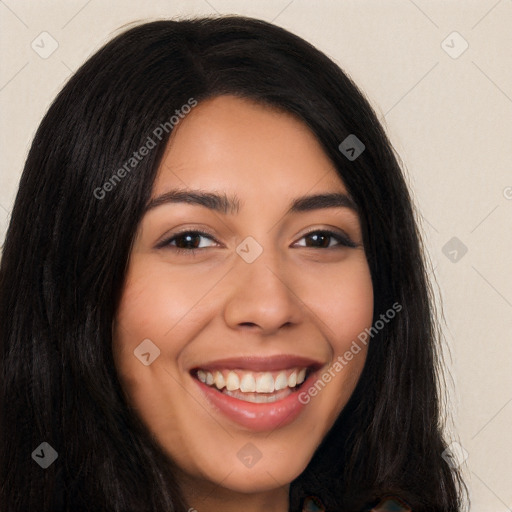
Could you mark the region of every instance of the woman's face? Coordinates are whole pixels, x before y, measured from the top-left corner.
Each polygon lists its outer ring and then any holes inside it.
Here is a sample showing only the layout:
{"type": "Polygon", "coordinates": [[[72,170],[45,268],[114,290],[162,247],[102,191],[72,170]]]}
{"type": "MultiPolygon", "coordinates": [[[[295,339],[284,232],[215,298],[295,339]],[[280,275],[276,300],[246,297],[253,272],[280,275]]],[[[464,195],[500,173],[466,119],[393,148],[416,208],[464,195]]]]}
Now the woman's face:
{"type": "Polygon", "coordinates": [[[348,363],[344,356],[360,332],[371,326],[373,311],[372,282],[362,242],[360,219],[343,195],[328,201],[313,196],[348,193],[330,161],[308,128],[293,117],[233,96],[222,96],[201,103],[177,124],[154,184],[151,206],[143,216],[131,254],[124,289],[114,324],[114,354],[118,373],[131,405],[191,483],[244,493],[260,492],[285,486],[301,473],[353,392],[366,358],[366,345],[348,363]]]}

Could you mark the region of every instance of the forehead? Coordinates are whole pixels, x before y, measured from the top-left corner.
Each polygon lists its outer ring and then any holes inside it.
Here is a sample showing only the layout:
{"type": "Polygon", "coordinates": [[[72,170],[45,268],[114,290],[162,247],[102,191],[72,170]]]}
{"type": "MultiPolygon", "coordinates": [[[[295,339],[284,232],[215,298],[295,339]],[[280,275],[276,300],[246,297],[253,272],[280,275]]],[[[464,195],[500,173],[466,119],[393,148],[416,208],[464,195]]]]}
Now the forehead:
{"type": "Polygon", "coordinates": [[[310,129],[302,122],[292,115],[253,101],[232,96],[220,96],[200,103],[177,124],[171,136],[154,185],[154,196],[171,187],[191,187],[236,189],[238,193],[251,195],[267,193],[270,197],[273,193],[286,194],[293,190],[305,193],[317,187],[342,192],[346,190],[331,161],[310,129]]]}

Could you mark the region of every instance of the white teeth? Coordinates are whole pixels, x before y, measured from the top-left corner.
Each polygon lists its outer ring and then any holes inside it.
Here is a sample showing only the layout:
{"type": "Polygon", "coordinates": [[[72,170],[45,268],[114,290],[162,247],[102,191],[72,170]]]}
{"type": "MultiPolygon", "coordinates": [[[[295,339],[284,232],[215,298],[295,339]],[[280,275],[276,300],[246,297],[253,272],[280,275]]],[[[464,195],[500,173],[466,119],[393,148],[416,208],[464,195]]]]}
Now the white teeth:
{"type": "Polygon", "coordinates": [[[254,376],[251,374],[245,374],[242,378],[240,385],[240,391],[245,392],[253,392],[258,391],[260,390],[256,388],[256,382],[254,376]]]}
{"type": "Polygon", "coordinates": [[[198,379],[209,386],[213,386],[220,391],[228,392],[237,391],[244,393],[260,393],[265,394],[276,393],[287,388],[294,388],[303,383],[306,377],[307,368],[298,368],[276,372],[254,372],[242,370],[214,370],[210,371],[199,369],[196,374],[198,379]]]}
{"type": "Polygon", "coordinates": [[[288,380],[285,373],[281,371],[275,380],[275,390],[277,391],[286,388],[288,385],[288,380]]]}
{"type": "Polygon", "coordinates": [[[268,403],[275,402],[282,399],[288,397],[293,391],[289,388],[284,389],[271,395],[265,394],[261,394],[253,393],[245,394],[239,390],[231,391],[225,391],[224,393],[235,398],[248,402],[255,403],[268,403]]]}
{"type": "Polygon", "coordinates": [[[225,381],[224,377],[221,372],[217,371],[215,375],[215,386],[220,390],[224,388],[225,386],[225,381]]]}
{"type": "Polygon", "coordinates": [[[226,387],[228,391],[231,391],[239,389],[240,384],[240,380],[237,374],[231,371],[230,371],[227,377],[226,382],[226,387]]]}
{"type": "Polygon", "coordinates": [[[256,387],[256,391],[262,393],[272,393],[274,390],[274,380],[271,374],[267,372],[258,378],[256,387]]]}

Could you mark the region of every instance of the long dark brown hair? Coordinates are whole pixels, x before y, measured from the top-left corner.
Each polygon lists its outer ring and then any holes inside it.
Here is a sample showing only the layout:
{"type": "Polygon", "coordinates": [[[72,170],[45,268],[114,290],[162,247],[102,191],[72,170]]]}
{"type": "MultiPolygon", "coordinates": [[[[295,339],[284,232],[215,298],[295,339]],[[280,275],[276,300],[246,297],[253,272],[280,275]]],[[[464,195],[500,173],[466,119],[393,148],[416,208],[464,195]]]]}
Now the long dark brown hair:
{"type": "Polygon", "coordinates": [[[106,194],[98,191],[153,132],[193,97],[197,102],[226,93],[251,99],[295,115],[312,130],[336,168],[360,212],[365,249],[373,281],[375,321],[397,301],[403,310],[371,339],[366,364],[353,395],[303,473],[290,486],[290,507],[299,511],[304,496],[319,495],[329,511],[354,511],[388,493],[403,498],[415,512],[455,512],[461,510],[464,486],[459,474],[445,462],[439,384],[439,333],[414,208],[394,151],[367,99],[337,64],[304,40],[277,26],[250,18],[231,16],[145,23],[122,33],[93,55],[66,84],[49,109],[36,134],[25,165],[6,238],[0,269],[0,366],[2,373],[0,452],[0,504],[2,511],[186,511],[188,507],[180,493],[174,465],[125,401],[113,362],[111,325],[121,293],[132,241],[147,202],[170,133],[164,130],[154,149],[106,194]],[[44,441],[57,451],[58,459],[45,470],[35,463],[30,454],[44,441]],[[356,160],[349,160],[338,147],[349,134],[355,134],[366,147],[356,160]]]}

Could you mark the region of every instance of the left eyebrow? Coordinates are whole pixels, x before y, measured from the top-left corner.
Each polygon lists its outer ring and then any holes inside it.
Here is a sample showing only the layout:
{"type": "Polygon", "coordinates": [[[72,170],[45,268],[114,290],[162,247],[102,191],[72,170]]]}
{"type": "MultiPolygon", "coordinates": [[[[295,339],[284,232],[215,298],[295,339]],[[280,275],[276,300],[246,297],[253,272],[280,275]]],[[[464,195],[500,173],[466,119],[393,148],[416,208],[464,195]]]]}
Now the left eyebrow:
{"type": "MultiPolygon", "coordinates": [[[[146,207],[144,213],[159,206],[169,203],[186,203],[199,205],[224,214],[235,214],[240,211],[241,203],[236,195],[229,196],[225,193],[208,192],[199,190],[171,190],[151,200],[146,207]]],[[[301,196],[293,200],[287,214],[303,212],[327,208],[348,208],[358,214],[358,209],[355,203],[347,194],[341,193],[323,193],[321,194],[301,196]]]]}
{"type": "Polygon", "coordinates": [[[341,193],[325,193],[323,194],[319,194],[299,197],[293,201],[288,213],[303,212],[325,208],[347,208],[352,210],[356,213],[358,212],[358,208],[352,199],[347,194],[341,193]]]}

